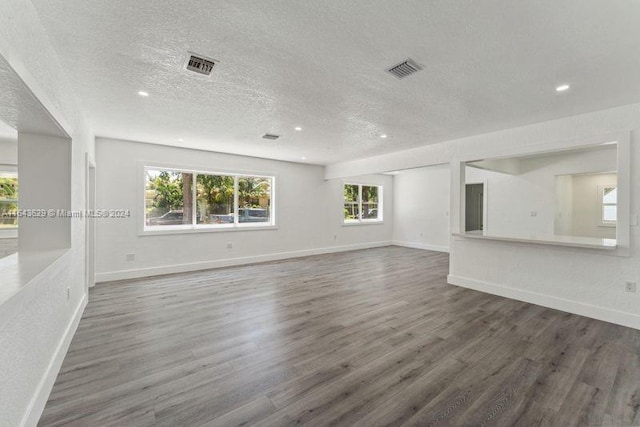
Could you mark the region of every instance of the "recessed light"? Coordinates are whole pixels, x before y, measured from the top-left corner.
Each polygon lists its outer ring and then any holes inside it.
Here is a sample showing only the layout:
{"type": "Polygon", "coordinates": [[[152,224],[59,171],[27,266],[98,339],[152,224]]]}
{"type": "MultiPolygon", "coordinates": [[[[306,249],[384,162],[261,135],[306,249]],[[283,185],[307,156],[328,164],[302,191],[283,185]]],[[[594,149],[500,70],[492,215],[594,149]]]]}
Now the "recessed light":
{"type": "Polygon", "coordinates": [[[298,127],[300,126],[294,128],[296,129],[294,130],[298,131],[302,131],[302,127],[298,127]]]}
{"type": "Polygon", "coordinates": [[[393,171],[392,174],[397,174],[400,172],[396,171],[393,171]]]}
{"type": "Polygon", "coordinates": [[[386,134],[382,134],[381,136],[380,134],[380,138],[385,139],[387,138],[387,135],[386,134]]]}
{"type": "Polygon", "coordinates": [[[301,160],[306,160],[306,157],[302,156],[304,157],[301,157],[301,160]]]}
{"type": "Polygon", "coordinates": [[[184,142],[184,139],[180,138],[176,141],[180,142],[184,142]]]}
{"type": "Polygon", "coordinates": [[[571,86],[567,84],[563,84],[558,86],[557,86],[555,90],[558,92],[562,92],[568,90],[570,87],[571,86]]]}
{"type": "Polygon", "coordinates": [[[148,97],[149,95],[149,93],[145,91],[140,91],[139,90],[138,95],[145,97],[148,97]]]}

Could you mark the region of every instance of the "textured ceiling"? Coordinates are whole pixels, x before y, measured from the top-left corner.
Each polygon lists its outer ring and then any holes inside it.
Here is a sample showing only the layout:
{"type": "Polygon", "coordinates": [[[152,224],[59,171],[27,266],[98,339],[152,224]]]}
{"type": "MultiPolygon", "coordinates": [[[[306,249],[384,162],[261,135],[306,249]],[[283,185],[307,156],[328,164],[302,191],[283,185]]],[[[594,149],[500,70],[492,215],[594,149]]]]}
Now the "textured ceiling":
{"type": "Polygon", "coordinates": [[[491,0],[389,1],[341,0],[308,2],[296,0],[265,1],[159,0],[32,0],[54,47],[75,86],[79,100],[98,135],[279,159],[324,164],[372,156],[455,138],[528,124],[640,101],[640,2],[636,0],[545,0],[535,1],[491,0]],[[210,79],[183,70],[188,50],[219,60],[210,79]],[[401,81],[391,76],[384,70],[408,57],[425,66],[422,71],[401,81]],[[260,139],[265,131],[283,135],[277,142],[260,139]],[[554,89],[560,83],[571,83],[571,90],[557,94],[554,89]],[[151,93],[146,99],[136,95],[140,89],[151,93]]]}
{"type": "Polygon", "coordinates": [[[0,86],[1,90],[0,103],[0,139],[17,140],[17,131],[51,135],[65,137],[66,135],[51,118],[47,112],[1,55],[0,58],[0,86]]]}

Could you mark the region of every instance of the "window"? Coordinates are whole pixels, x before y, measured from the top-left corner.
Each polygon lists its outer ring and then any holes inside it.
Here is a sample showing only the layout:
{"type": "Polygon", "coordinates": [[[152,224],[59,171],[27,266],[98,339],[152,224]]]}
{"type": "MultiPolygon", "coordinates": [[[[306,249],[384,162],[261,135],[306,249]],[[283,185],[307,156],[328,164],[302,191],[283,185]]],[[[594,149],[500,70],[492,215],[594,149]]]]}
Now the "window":
{"type": "Polygon", "coordinates": [[[198,174],[196,181],[196,199],[197,211],[196,220],[197,224],[234,224],[234,214],[236,211],[234,202],[235,186],[235,177],[228,175],[220,175],[198,174]]]}
{"type": "Polygon", "coordinates": [[[617,186],[612,184],[613,185],[605,185],[599,186],[599,197],[601,205],[601,217],[603,225],[615,225],[617,221],[617,186]]]}
{"type": "Polygon", "coordinates": [[[344,199],[343,207],[344,213],[344,223],[378,222],[382,221],[382,186],[355,184],[345,184],[343,189],[344,199]]]}
{"type": "Polygon", "coordinates": [[[243,176],[237,178],[238,184],[238,223],[270,223],[270,211],[269,207],[271,203],[270,197],[271,191],[271,178],[259,177],[249,177],[243,176]]]}
{"type": "Polygon", "coordinates": [[[0,174],[0,230],[5,229],[16,229],[18,226],[18,217],[17,213],[18,207],[18,178],[12,174],[0,174]]]}
{"type": "Polygon", "coordinates": [[[235,174],[222,174],[163,169],[147,167],[145,171],[145,230],[217,228],[230,228],[252,226],[271,226],[275,224],[272,205],[274,177],[266,176],[251,176],[235,174]]]}

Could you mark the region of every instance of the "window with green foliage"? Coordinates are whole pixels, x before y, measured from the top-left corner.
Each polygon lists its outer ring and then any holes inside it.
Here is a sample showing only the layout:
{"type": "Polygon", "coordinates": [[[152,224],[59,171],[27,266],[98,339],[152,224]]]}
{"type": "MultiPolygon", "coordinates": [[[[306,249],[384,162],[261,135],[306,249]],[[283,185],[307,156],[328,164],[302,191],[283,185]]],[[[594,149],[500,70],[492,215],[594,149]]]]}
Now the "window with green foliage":
{"type": "Polygon", "coordinates": [[[150,230],[172,228],[178,229],[191,228],[230,228],[250,225],[259,226],[269,226],[274,224],[272,201],[274,182],[274,177],[266,176],[251,176],[235,174],[221,174],[152,168],[145,168],[145,228],[150,230]]]}
{"type": "Polygon", "coordinates": [[[18,178],[15,176],[0,175],[0,229],[14,229],[18,227],[18,178]]]}
{"type": "Polygon", "coordinates": [[[221,224],[234,222],[234,213],[236,212],[234,200],[235,188],[235,177],[227,175],[208,175],[198,174],[196,181],[196,204],[198,214],[196,220],[198,224],[221,224]]]}
{"type": "Polygon", "coordinates": [[[371,222],[382,221],[382,186],[355,184],[345,184],[343,188],[344,202],[343,201],[344,223],[371,222]]]}

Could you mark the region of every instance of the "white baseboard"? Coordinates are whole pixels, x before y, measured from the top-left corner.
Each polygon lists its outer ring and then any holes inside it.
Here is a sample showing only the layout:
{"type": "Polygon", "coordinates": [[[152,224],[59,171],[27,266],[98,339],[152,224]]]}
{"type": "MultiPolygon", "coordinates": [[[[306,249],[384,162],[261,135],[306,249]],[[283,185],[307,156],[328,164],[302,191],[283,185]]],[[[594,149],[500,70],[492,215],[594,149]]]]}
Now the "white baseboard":
{"type": "Polygon", "coordinates": [[[440,252],[444,252],[449,253],[449,247],[445,246],[435,245],[420,243],[413,242],[399,241],[394,240],[392,243],[393,245],[398,246],[410,248],[427,250],[440,252]]]}
{"type": "Polygon", "coordinates": [[[608,322],[636,329],[640,329],[640,316],[630,313],[599,306],[583,303],[567,299],[510,287],[458,276],[448,275],[446,281],[450,284],[500,296],[567,312],[608,322]]]}
{"type": "Polygon", "coordinates": [[[96,283],[118,280],[133,279],[168,274],[194,271],[233,266],[250,264],[316,255],[355,250],[387,246],[393,245],[391,241],[376,242],[320,248],[260,255],[190,263],[118,271],[101,273],[96,273],[96,283]]]}
{"type": "Polygon", "coordinates": [[[58,344],[51,360],[46,370],[37,387],[36,391],[22,420],[20,426],[36,426],[41,416],[65,357],[70,344],[75,333],[87,303],[87,295],[85,294],[76,309],[74,314],[58,344]]]}

